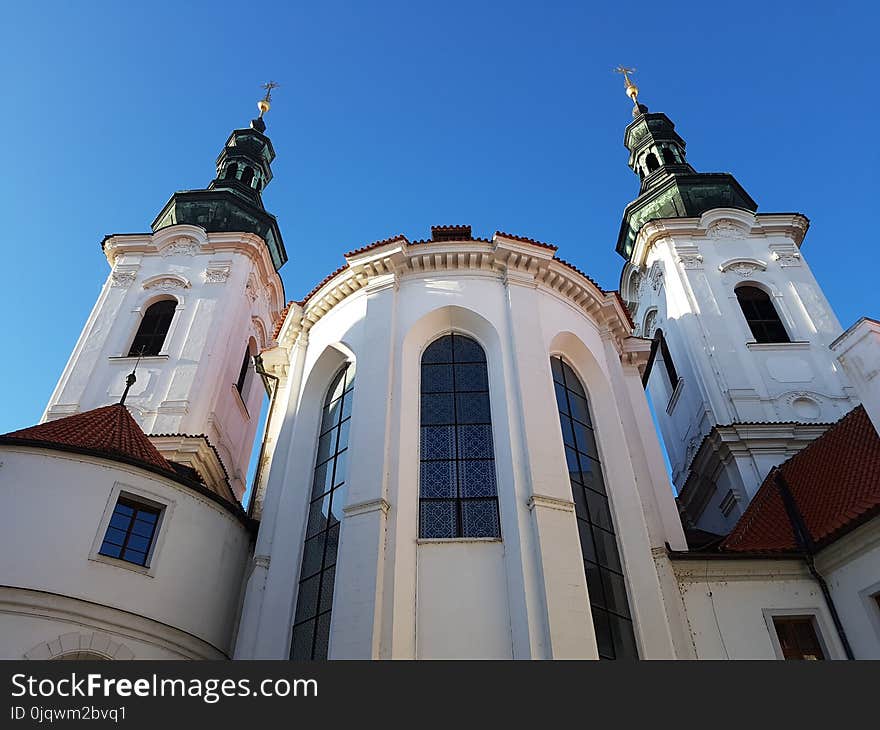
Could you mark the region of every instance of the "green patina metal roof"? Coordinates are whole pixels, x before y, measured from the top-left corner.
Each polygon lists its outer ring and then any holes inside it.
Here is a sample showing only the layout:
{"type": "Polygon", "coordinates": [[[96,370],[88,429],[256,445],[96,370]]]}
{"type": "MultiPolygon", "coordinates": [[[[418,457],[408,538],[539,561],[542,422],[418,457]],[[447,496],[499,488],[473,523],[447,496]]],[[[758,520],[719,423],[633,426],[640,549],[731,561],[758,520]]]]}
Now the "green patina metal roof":
{"type": "Polygon", "coordinates": [[[696,217],[713,208],[728,207],[757,211],[757,204],[730,173],[699,173],[686,161],[684,140],[676,133],[672,121],[663,113],[648,113],[647,107],[640,104],[634,112],[635,118],[625,129],[624,144],[630,151],[629,166],[641,177],[640,195],[626,207],[615,250],[626,259],[630,258],[639,229],[646,223],[660,218],[696,217]]]}
{"type": "Polygon", "coordinates": [[[250,232],[259,236],[265,241],[276,271],[287,261],[287,254],[276,218],[264,208],[260,193],[272,179],[271,164],[275,157],[274,147],[265,133],[265,125],[262,119],[252,120],[250,128],[233,130],[216,161],[217,176],[206,189],[175,192],[152,223],[153,232],[177,224],[189,224],[199,226],[210,232],[250,232]]]}

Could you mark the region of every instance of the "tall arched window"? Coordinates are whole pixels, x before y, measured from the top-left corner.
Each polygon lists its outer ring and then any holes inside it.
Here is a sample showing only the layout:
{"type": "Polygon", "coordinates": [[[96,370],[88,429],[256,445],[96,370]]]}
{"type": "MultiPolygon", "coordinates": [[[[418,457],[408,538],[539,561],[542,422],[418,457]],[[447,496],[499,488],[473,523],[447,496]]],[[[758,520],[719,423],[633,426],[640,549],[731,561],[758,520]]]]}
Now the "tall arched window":
{"type": "Polygon", "coordinates": [[[335,377],[326,396],[322,416],[299,582],[290,652],[290,660],[326,659],[329,645],[330,623],[340,525],[347,490],[345,486],[349,430],[354,384],[355,366],[349,362],[335,377]]]}
{"type": "Polygon", "coordinates": [[[667,148],[663,148],[662,153],[664,164],[671,165],[676,164],[675,156],[671,148],[665,147],[667,148]]]}
{"type": "Polygon", "coordinates": [[[650,173],[658,169],[660,165],[656,156],[653,152],[646,155],[646,165],[649,173],[650,173]]]}
{"type": "Polygon", "coordinates": [[[128,352],[128,357],[141,356],[157,356],[161,351],[177,305],[176,300],[160,300],[147,308],[143,315],[139,327],[128,352]]]}
{"type": "Polygon", "coordinates": [[[768,294],[763,290],[757,287],[748,285],[737,286],[735,290],[738,301],[752,333],[757,343],[772,343],[789,342],[790,339],[768,294]]]}
{"type": "Polygon", "coordinates": [[[247,186],[251,186],[254,176],[254,172],[253,168],[249,167],[245,167],[240,179],[242,183],[247,186]]]}
{"type": "Polygon", "coordinates": [[[421,362],[420,505],[420,538],[500,537],[500,530],[486,358],[482,347],[471,338],[453,333],[436,340],[424,351],[421,362]]]}
{"type": "Polygon", "coordinates": [[[243,359],[236,384],[236,388],[243,401],[246,401],[247,395],[247,388],[250,378],[252,355],[250,342],[244,352],[243,359]]]}
{"type": "Polygon", "coordinates": [[[225,179],[233,179],[236,177],[238,169],[238,165],[233,163],[227,166],[225,174],[225,179]]]}
{"type": "Polygon", "coordinates": [[[557,356],[552,356],[551,366],[578,528],[599,655],[604,659],[638,658],[624,576],[596,443],[589,405],[584,388],[572,368],[557,356]]]}

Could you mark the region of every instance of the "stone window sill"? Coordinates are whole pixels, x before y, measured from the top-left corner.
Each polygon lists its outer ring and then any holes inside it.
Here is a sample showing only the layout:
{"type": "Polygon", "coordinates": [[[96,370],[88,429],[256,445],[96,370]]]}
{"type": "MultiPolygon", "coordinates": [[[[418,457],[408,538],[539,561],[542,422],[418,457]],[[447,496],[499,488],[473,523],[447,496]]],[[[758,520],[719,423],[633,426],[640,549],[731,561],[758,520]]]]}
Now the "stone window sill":
{"type": "Polygon", "coordinates": [[[745,343],[748,349],[762,351],[774,351],[797,350],[810,349],[810,341],[800,341],[769,343],[759,343],[754,341],[750,341],[745,343]]]}
{"type": "Polygon", "coordinates": [[[168,360],[169,356],[166,354],[158,354],[160,355],[148,356],[109,356],[108,359],[112,361],[137,361],[138,359],[143,362],[156,361],[163,361],[168,360]]]}
{"type": "Polygon", "coordinates": [[[151,565],[143,566],[124,560],[104,555],[100,553],[95,553],[88,558],[92,561],[103,563],[135,572],[149,578],[154,578],[153,570],[151,565]]]}
{"type": "Polygon", "coordinates": [[[468,543],[500,543],[504,541],[499,537],[457,537],[455,538],[417,538],[417,544],[445,544],[468,543]]]}

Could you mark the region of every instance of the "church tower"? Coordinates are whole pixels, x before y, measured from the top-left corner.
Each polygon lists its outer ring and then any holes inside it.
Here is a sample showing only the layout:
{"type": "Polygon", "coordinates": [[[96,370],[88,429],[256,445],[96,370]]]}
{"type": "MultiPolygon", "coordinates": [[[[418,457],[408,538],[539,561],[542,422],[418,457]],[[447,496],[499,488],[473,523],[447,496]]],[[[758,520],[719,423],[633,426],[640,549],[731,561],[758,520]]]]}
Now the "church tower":
{"type": "Polygon", "coordinates": [[[771,468],[800,450],[859,403],[829,347],[842,329],[800,250],[810,221],[799,213],[757,213],[757,204],[730,173],[698,173],[687,160],[684,141],[666,114],[649,112],[638,100],[638,90],[623,68],[627,93],[634,102],[633,120],[625,130],[624,143],[630,153],[629,166],[640,178],[640,195],[625,208],[616,250],[625,260],[620,289],[628,303],[639,336],[652,339],[652,356],[644,377],[667,450],[681,506],[690,525],[724,535],[733,526],[771,468]]]}
{"type": "Polygon", "coordinates": [[[216,160],[216,177],[205,189],[175,192],[154,221],[150,233],[108,235],[101,244],[111,270],[42,418],[48,421],[120,401],[130,372],[137,378],[126,392],[125,404],[164,458],[196,469],[207,485],[222,493],[226,481],[240,500],[245,490],[246,473],[259,417],[263,388],[252,357],[269,345],[284,302],[283,285],[277,271],[288,260],[276,218],[263,206],[262,193],[272,178],[271,163],[276,156],[262,117],[269,108],[270,84],[265,98],[259,102],[260,114],[247,128],[233,130],[216,160]]]}

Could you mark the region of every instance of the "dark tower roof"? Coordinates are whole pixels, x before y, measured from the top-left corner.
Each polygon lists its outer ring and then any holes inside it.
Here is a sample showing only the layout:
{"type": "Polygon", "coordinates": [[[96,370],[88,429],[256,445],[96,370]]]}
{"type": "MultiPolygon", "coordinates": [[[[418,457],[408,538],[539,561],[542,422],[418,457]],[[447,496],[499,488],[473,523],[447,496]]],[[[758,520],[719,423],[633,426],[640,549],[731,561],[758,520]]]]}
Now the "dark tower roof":
{"type": "Polygon", "coordinates": [[[261,116],[251,121],[250,128],[233,130],[216,161],[216,176],[206,189],[180,191],[173,194],[152,224],[153,231],[177,224],[190,224],[202,227],[209,232],[251,232],[265,240],[276,271],[288,260],[278,224],[274,216],[264,208],[261,193],[272,178],[271,164],[276,155],[270,139],[265,134],[266,125],[261,116]]]}
{"type": "Polygon", "coordinates": [[[624,144],[630,152],[629,166],[641,178],[640,195],[626,207],[615,250],[625,258],[629,259],[640,228],[648,221],[663,218],[696,217],[708,210],[719,207],[730,207],[756,211],[758,206],[730,173],[698,173],[687,161],[685,152],[686,142],[676,133],[674,123],[663,113],[650,113],[645,105],[639,103],[633,110],[634,119],[625,129],[624,144]]]}

